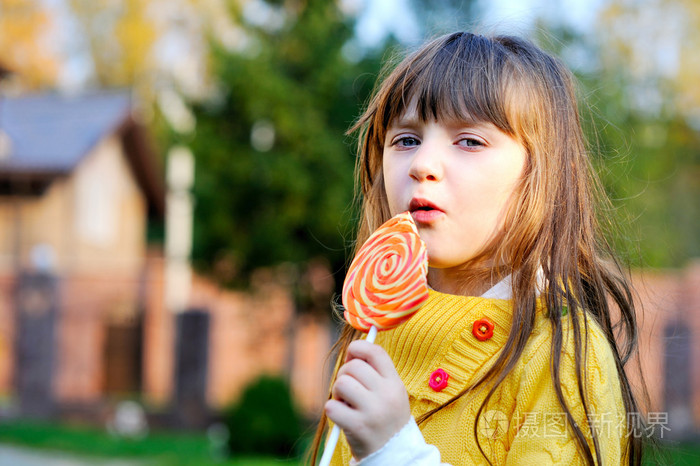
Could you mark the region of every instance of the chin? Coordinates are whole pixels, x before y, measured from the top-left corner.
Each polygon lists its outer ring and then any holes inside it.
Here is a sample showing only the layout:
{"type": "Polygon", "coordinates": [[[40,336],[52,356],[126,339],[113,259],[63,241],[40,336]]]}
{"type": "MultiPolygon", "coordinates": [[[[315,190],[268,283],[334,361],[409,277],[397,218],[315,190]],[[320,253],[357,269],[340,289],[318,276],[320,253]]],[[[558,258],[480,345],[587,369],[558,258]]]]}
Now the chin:
{"type": "Polygon", "coordinates": [[[473,262],[477,257],[477,253],[470,254],[466,254],[462,257],[456,257],[452,254],[444,254],[448,251],[435,251],[428,247],[429,265],[431,268],[440,269],[449,269],[458,268],[475,264],[473,262]]]}
{"type": "Polygon", "coordinates": [[[429,255],[429,267],[436,269],[448,269],[458,267],[464,264],[466,261],[462,262],[448,261],[442,260],[438,258],[434,259],[429,255]]]}

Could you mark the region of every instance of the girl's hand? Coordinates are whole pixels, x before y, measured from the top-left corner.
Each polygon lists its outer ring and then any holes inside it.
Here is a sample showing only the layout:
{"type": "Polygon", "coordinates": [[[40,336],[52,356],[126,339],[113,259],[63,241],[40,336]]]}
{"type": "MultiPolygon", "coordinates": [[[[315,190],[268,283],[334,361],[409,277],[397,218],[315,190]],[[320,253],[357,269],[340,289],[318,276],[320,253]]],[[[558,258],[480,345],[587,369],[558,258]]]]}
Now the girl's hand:
{"type": "Polygon", "coordinates": [[[377,345],[362,340],[352,341],[348,348],[346,362],[339,370],[332,391],[333,398],[325,404],[326,415],[343,430],[354,458],[359,460],[378,450],[409,422],[411,415],[407,392],[390,358],[384,349],[377,345]]]}

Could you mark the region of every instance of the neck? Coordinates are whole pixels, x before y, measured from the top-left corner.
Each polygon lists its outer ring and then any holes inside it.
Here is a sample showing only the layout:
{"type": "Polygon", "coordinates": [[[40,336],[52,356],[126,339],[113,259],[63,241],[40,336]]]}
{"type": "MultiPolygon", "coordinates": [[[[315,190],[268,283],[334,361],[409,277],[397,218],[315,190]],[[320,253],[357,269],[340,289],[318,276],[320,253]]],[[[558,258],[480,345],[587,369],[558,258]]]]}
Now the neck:
{"type": "Polygon", "coordinates": [[[440,269],[436,268],[430,268],[428,274],[428,281],[431,288],[442,293],[467,296],[480,296],[494,285],[494,277],[491,270],[475,271],[473,269],[451,268],[440,269]]]}

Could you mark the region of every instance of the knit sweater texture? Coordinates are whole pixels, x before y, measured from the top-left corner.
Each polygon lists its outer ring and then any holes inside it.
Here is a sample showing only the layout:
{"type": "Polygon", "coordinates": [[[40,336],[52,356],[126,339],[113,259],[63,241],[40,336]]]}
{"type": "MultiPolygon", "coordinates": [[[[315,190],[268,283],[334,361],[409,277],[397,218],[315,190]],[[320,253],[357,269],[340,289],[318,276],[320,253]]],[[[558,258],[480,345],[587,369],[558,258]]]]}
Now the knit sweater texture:
{"type": "MultiPolygon", "coordinates": [[[[585,464],[584,457],[577,447],[570,424],[558,401],[551,375],[550,362],[553,331],[542,304],[537,307],[535,327],[515,368],[498,387],[480,416],[475,430],[476,414],[492,384],[471,391],[419,424],[426,442],[439,448],[442,462],[455,465],[489,464],[477,445],[476,435],[485,454],[494,465],[510,465],[585,464]]],[[[508,337],[513,318],[511,300],[449,295],[431,290],[429,299],[421,310],[408,321],[395,329],[379,333],[376,342],[388,352],[408,392],[412,415],[417,419],[423,414],[446,403],[481,377],[495,362],[508,337]],[[485,341],[478,340],[472,333],[473,322],[486,316],[494,323],[493,335],[485,341]],[[431,374],[440,367],[450,376],[444,389],[436,392],[429,384],[431,374]]],[[[589,416],[585,414],[576,377],[572,323],[569,315],[563,317],[563,348],[560,363],[560,378],[564,398],[576,422],[594,452],[589,423],[596,429],[604,465],[624,464],[626,440],[626,414],[613,353],[602,329],[588,316],[588,342],[585,346],[586,365],[584,370],[589,416]]],[[[349,447],[342,434],[332,465],[348,465],[351,459],[349,447]]]]}

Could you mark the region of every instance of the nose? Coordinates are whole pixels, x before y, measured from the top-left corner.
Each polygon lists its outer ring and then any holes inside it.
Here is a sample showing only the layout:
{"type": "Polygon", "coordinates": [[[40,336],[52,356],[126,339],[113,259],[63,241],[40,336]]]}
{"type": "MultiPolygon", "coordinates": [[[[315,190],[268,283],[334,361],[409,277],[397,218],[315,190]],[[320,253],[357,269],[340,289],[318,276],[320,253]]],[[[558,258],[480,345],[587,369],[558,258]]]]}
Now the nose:
{"type": "Polygon", "coordinates": [[[409,171],[409,176],[416,181],[438,181],[443,178],[444,170],[439,152],[436,148],[424,143],[414,152],[409,171]]]}

